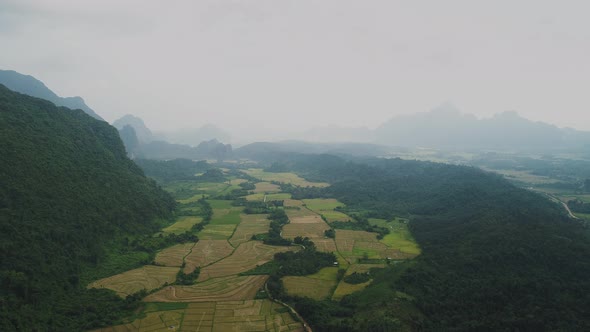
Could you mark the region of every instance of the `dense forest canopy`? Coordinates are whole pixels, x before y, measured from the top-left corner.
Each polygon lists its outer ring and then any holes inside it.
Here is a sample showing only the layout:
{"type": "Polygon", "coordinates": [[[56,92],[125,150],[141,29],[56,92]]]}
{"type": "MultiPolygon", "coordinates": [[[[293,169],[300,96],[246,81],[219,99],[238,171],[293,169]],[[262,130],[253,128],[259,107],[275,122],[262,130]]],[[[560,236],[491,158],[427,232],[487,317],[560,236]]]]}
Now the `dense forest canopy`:
{"type": "MultiPolygon", "coordinates": [[[[413,261],[388,268],[365,290],[344,298],[339,304],[310,303],[311,299],[294,301],[311,323],[321,330],[367,330],[372,322],[385,322],[392,317],[398,317],[415,329],[464,331],[501,330],[537,331],[562,330],[586,330],[590,328],[590,282],[587,277],[590,273],[590,264],[586,261],[590,254],[590,240],[586,225],[568,217],[563,207],[527,190],[517,188],[499,176],[475,168],[397,159],[369,159],[353,162],[326,155],[321,156],[293,155],[268,168],[295,170],[314,180],[332,182],[331,186],[324,189],[283,186],[298,198],[333,197],[346,204],[347,211],[370,217],[387,218],[402,216],[410,218],[411,231],[422,248],[422,254],[413,261]],[[408,301],[399,297],[399,292],[409,295],[426,319],[419,319],[417,314],[409,314],[402,304],[408,301]],[[316,308],[311,313],[305,306],[316,308]]],[[[384,325],[370,327],[377,331],[388,331],[396,325],[384,325]]]]}
{"type": "Polygon", "coordinates": [[[59,108],[50,102],[13,92],[0,85],[0,236],[0,330],[83,330],[94,326],[111,323],[128,310],[125,302],[106,290],[86,290],[81,277],[86,270],[100,265],[109,251],[118,246],[114,240],[127,236],[145,234],[159,229],[158,219],[170,217],[175,204],[171,197],[157,186],[155,182],[145,177],[141,169],[128,159],[116,129],[104,122],[92,118],[82,111],[59,108]]]}

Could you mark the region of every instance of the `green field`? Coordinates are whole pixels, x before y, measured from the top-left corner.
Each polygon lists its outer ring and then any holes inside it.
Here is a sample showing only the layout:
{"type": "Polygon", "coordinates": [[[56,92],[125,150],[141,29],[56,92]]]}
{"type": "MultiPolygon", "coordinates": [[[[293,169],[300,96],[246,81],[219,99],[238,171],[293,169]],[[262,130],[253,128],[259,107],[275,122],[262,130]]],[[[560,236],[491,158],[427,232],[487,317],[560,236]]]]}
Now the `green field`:
{"type": "Polygon", "coordinates": [[[557,183],[561,181],[554,179],[544,176],[541,176],[529,173],[528,171],[508,170],[499,170],[482,167],[481,168],[487,171],[497,173],[503,175],[506,179],[514,181],[524,182],[525,183],[534,185],[539,184],[546,184],[557,183]]]}
{"type": "Polygon", "coordinates": [[[370,218],[369,220],[370,224],[388,228],[390,231],[380,242],[391,248],[398,249],[405,253],[418,255],[421,253],[421,249],[413,238],[406,224],[407,220],[397,218],[391,222],[381,219],[370,218]]]}
{"type": "Polygon", "coordinates": [[[294,173],[278,173],[266,172],[261,169],[249,169],[244,171],[247,174],[253,177],[269,182],[275,181],[275,182],[292,184],[297,186],[306,187],[326,187],[330,185],[328,183],[312,182],[306,180],[300,177],[294,173]]]}
{"type": "Polygon", "coordinates": [[[190,203],[199,200],[204,195],[205,197],[228,194],[233,190],[242,188],[237,184],[241,181],[232,180],[230,184],[226,182],[219,183],[215,182],[202,182],[204,183],[189,181],[179,181],[167,184],[164,188],[167,191],[172,193],[177,199],[178,203],[190,203]]]}
{"type": "Polygon", "coordinates": [[[325,217],[328,222],[339,221],[350,221],[352,218],[341,212],[333,210],[338,207],[344,207],[345,205],[335,199],[304,199],[303,201],[307,208],[325,217]]]}
{"type": "Polygon", "coordinates": [[[291,198],[291,194],[287,193],[280,193],[268,194],[260,193],[257,193],[246,196],[246,199],[250,201],[263,201],[265,196],[267,201],[280,200],[284,200],[289,199],[291,198]]]}
{"type": "Polygon", "coordinates": [[[180,234],[191,230],[192,226],[201,222],[202,222],[202,218],[193,216],[180,216],[175,223],[163,229],[162,232],[166,234],[172,233],[176,234],[180,234]]]}

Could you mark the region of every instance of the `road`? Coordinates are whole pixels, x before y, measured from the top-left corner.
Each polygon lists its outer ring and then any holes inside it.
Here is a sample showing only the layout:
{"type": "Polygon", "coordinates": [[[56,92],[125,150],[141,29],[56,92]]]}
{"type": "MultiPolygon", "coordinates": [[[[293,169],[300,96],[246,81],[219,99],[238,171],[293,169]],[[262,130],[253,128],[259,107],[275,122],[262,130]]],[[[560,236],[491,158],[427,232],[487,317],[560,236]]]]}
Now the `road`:
{"type": "Polygon", "coordinates": [[[544,192],[540,191],[536,191],[536,192],[544,194],[548,197],[553,201],[561,204],[565,209],[570,217],[570,218],[578,220],[579,218],[573,214],[573,213],[565,202],[562,201],[558,198],[551,194],[544,192]]]}

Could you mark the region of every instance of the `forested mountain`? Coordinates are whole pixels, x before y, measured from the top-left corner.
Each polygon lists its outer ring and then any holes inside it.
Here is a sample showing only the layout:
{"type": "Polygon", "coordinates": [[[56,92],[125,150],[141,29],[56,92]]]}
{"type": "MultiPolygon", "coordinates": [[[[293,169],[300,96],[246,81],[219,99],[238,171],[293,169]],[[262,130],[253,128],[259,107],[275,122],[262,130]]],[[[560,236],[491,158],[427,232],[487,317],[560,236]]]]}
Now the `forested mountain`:
{"type": "Polygon", "coordinates": [[[402,321],[416,330],[435,331],[585,331],[590,329],[590,263],[590,237],[587,225],[568,217],[563,207],[527,190],[516,188],[498,175],[487,173],[475,168],[397,159],[369,159],[362,162],[349,162],[329,155],[311,156],[294,156],[282,162],[282,169],[296,170],[310,179],[331,182],[331,186],[324,189],[288,187],[296,199],[316,197],[333,197],[346,204],[348,210],[365,216],[388,219],[397,216],[409,217],[412,233],[422,249],[422,254],[413,261],[391,266],[376,275],[373,283],[363,291],[345,298],[337,304],[295,299],[296,308],[316,329],[324,331],[396,331],[402,321]],[[408,304],[416,305],[423,317],[408,309],[408,304]]]}
{"type": "Polygon", "coordinates": [[[0,70],[0,84],[4,85],[11,90],[53,102],[55,105],[67,107],[71,109],[80,109],[91,116],[99,120],[104,120],[89,107],[85,103],[81,97],[60,97],[48,88],[46,87],[44,83],[29,75],[24,75],[12,70],[0,70]]]}
{"type": "Polygon", "coordinates": [[[85,289],[89,270],[99,270],[110,252],[122,246],[123,238],[149,234],[158,228],[159,219],[170,217],[175,204],[172,198],[144,175],[140,168],[127,158],[125,150],[116,129],[105,122],[94,119],[81,111],[58,107],[48,101],[13,92],[0,84],[0,228],[0,331],[54,330],[59,331],[78,331],[115,322],[117,318],[133,309],[130,302],[122,301],[110,291],[85,289]]]}
{"type": "Polygon", "coordinates": [[[590,146],[590,133],[571,129],[562,129],[552,125],[540,122],[534,122],[521,117],[516,112],[504,112],[487,119],[479,119],[472,115],[462,113],[451,105],[447,104],[428,112],[396,117],[383,124],[375,130],[377,142],[390,145],[414,147],[451,148],[455,149],[470,148],[502,149],[510,151],[517,150],[577,149],[590,146]]]}

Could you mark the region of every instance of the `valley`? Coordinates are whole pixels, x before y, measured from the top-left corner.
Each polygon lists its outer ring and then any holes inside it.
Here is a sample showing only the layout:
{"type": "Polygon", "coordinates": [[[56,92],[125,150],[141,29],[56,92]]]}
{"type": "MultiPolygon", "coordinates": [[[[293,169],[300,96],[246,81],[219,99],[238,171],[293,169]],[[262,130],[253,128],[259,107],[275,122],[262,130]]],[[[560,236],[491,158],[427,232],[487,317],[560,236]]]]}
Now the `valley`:
{"type": "Polygon", "coordinates": [[[381,269],[388,265],[411,259],[420,253],[420,249],[409,233],[406,219],[372,219],[370,223],[391,229],[385,237],[378,239],[378,234],[360,230],[333,229],[331,223],[356,223],[351,217],[343,212],[345,205],[334,198],[292,200],[291,193],[281,192],[281,186],[285,184],[308,187],[324,188],[329,184],[320,182],[310,182],[293,173],[269,173],[259,169],[225,170],[226,181],[213,183],[185,180],[166,183],[163,187],[179,201],[179,215],[173,223],[154,235],[193,232],[199,241],[174,245],[158,251],[152,264],[95,281],[87,287],[112,289],[123,298],[138,291],[144,294],[141,310],[125,324],[99,329],[94,331],[305,331],[302,323],[283,306],[271,300],[264,287],[271,273],[253,272],[272,261],[277,253],[301,251],[304,246],[295,244],[279,246],[263,244],[263,240],[268,233],[271,221],[268,213],[250,213],[244,208],[253,202],[263,208],[284,210],[289,221],[282,226],[280,236],[290,242],[298,238],[313,242],[318,251],[334,254],[337,259],[313,274],[284,276],[280,280],[287,295],[291,297],[306,297],[318,300],[340,300],[345,296],[361,290],[371,283],[370,279],[361,283],[352,284],[345,281],[345,277],[355,273],[370,275],[372,269],[381,269]],[[176,274],[190,274],[197,271],[199,275],[188,286],[178,282],[176,274]],[[210,220],[203,225],[206,216],[195,207],[194,201],[211,206],[212,214],[210,220]],[[220,198],[233,191],[238,191],[233,200],[220,198]],[[245,187],[253,190],[238,190],[245,187]]]}

